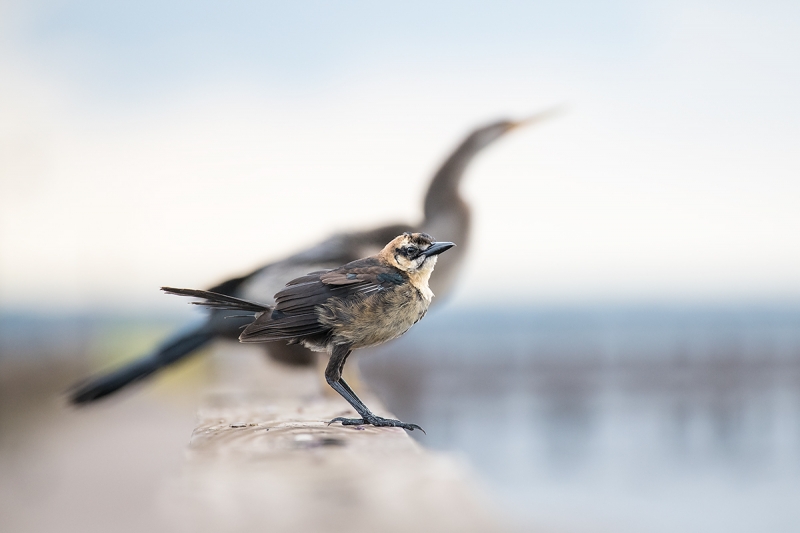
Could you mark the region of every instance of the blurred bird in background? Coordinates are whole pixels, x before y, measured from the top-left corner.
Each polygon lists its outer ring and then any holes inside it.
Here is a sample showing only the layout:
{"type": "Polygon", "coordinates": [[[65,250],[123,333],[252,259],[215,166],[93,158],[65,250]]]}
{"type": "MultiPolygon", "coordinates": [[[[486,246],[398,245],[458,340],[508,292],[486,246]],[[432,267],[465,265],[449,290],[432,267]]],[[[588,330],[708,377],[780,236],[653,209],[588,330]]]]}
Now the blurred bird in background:
{"type": "MultiPolygon", "coordinates": [[[[438,263],[436,279],[431,280],[431,290],[441,299],[451,288],[468,249],[470,229],[470,208],[460,195],[459,187],[466,169],[477,154],[510,131],[545,120],[558,113],[559,109],[553,108],[521,120],[502,120],[477,128],[466,137],[443,163],[430,182],[424,201],[424,219],[418,224],[393,224],[369,230],[335,234],[316,245],[282,260],[267,264],[246,275],[230,279],[210,288],[209,292],[266,303],[274,302],[274,296],[289,281],[315,271],[330,269],[377,253],[396,236],[405,232],[421,232],[434,235],[445,241],[456,242],[460,245],[438,263]]],[[[238,316],[235,311],[214,309],[202,324],[191,326],[171,336],[148,354],[104,375],[88,380],[69,393],[72,404],[85,404],[105,397],[183,359],[217,338],[236,340],[252,318],[238,316]]],[[[299,344],[270,343],[264,346],[271,357],[279,361],[295,365],[312,365],[317,360],[311,351],[299,344]]]]}

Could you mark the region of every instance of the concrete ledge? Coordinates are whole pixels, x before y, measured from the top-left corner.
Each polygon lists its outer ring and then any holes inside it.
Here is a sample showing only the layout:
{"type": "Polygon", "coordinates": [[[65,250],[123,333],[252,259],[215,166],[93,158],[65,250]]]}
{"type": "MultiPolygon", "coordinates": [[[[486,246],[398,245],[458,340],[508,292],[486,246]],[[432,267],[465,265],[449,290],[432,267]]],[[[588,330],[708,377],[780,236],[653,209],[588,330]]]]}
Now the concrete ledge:
{"type": "MultiPolygon", "coordinates": [[[[506,529],[493,512],[463,465],[449,457],[422,449],[403,429],[389,428],[327,426],[327,421],[337,416],[355,415],[341,397],[324,395],[318,371],[292,369],[266,361],[258,348],[226,345],[214,356],[220,367],[220,385],[204,400],[188,451],[186,468],[168,501],[178,504],[169,511],[182,531],[400,532],[412,530],[473,532],[502,531],[506,529]]],[[[365,402],[378,414],[390,416],[375,398],[364,395],[365,402]]]]}

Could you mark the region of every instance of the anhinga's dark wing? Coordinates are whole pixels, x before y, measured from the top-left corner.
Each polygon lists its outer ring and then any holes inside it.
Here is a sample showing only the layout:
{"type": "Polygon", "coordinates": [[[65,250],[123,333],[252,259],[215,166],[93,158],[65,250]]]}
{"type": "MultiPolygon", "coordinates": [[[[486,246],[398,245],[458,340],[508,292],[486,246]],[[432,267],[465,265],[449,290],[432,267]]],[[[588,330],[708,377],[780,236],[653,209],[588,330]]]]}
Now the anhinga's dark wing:
{"type": "Polygon", "coordinates": [[[240,342],[260,342],[276,340],[295,340],[302,337],[324,334],[331,328],[319,322],[317,308],[332,298],[348,299],[368,296],[375,293],[406,282],[406,277],[398,270],[383,264],[375,258],[367,258],[352,262],[333,270],[315,272],[291,281],[279,292],[275,295],[276,304],[274,310],[259,317],[241,333],[240,342]]]}

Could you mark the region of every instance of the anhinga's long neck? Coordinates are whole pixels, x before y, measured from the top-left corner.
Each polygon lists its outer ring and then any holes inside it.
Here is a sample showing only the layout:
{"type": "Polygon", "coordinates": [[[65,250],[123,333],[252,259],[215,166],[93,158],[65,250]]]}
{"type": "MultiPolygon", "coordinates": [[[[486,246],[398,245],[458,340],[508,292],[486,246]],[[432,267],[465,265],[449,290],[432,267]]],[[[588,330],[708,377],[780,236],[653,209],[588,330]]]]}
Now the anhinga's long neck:
{"type": "Polygon", "coordinates": [[[460,182],[467,167],[474,157],[483,147],[477,144],[474,133],[465,139],[451,155],[446,159],[432,179],[424,200],[424,215],[425,219],[424,226],[435,218],[443,216],[451,217],[455,215],[461,215],[465,208],[468,216],[468,209],[460,196],[459,191],[460,182]]]}
{"type": "Polygon", "coordinates": [[[442,165],[432,180],[427,192],[424,203],[424,219],[421,225],[421,230],[432,235],[439,241],[449,241],[457,243],[457,247],[451,251],[449,257],[442,257],[436,268],[436,273],[431,280],[431,288],[435,294],[443,295],[450,290],[468,249],[470,232],[470,208],[461,197],[459,191],[460,182],[469,164],[477,153],[485,146],[478,143],[475,131],[461,143],[461,144],[442,165]]]}

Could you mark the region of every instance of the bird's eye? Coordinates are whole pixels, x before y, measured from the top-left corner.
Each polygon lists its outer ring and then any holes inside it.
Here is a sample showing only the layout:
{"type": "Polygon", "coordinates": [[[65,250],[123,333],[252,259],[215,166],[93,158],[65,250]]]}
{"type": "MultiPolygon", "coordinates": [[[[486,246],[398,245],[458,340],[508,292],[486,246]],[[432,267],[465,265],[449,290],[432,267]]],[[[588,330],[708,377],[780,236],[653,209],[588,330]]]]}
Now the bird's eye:
{"type": "Polygon", "coordinates": [[[406,248],[406,252],[407,256],[411,257],[416,256],[419,251],[418,247],[411,245],[413,246],[409,246],[406,248]]]}

